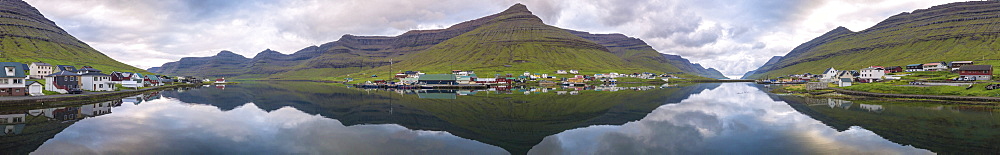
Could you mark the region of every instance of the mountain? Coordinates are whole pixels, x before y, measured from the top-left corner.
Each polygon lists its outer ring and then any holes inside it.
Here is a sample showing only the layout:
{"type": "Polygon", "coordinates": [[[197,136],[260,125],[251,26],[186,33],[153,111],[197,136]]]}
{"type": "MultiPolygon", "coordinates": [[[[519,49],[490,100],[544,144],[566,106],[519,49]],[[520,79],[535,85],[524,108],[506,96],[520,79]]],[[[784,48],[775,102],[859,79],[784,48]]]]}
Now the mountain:
{"type": "MultiPolygon", "coordinates": [[[[768,60],[765,64],[763,64],[761,68],[772,66],[778,62],[784,56],[773,56],[772,58],[768,60]]],[[[748,77],[756,73],[756,70],[751,70],[753,71],[749,71],[740,78],[742,79],[749,79],[748,77]]]]}
{"type": "Polygon", "coordinates": [[[677,72],[714,78],[726,78],[713,69],[706,69],[678,56],[661,54],[641,40],[618,34],[594,34],[564,29],[544,24],[541,19],[531,13],[525,5],[517,4],[502,12],[481,18],[460,23],[444,29],[434,30],[414,30],[395,37],[343,35],[339,40],[318,46],[307,47],[292,54],[287,55],[267,49],[250,59],[235,59],[226,66],[214,65],[226,69],[224,73],[204,68],[214,66],[205,64],[219,56],[196,58],[186,58],[162,65],[156,72],[169,75],[196,76],[235,76],[252,79],[315,79],[348,75],[352,73],[385,73],[403,70],[419,70],[427,72],[446,72],[452,70],[474,70],[481,73],[522,72],[551,72],[562,69],[574,69],[593,72],[677,72]]]}
{"type": "Polygon", "coordinates": [[[817,73],[831,67],[842,69],[859,69],[869,66],[904,66],[908,64],[948,61],[974,61],[978,64],[988,64],[1000,67],[1000,52],[1000,42],[996,42],[1000,33],[1000,28],[995,27],[1000,21],[1000,1],[971,1],[967,2],[952,3],[895,15],[863,31],[855,32],[843,27],[839,27],[824,34],[795,48],[777,62],[770,65],[764,65],[745,78],[756,78],[781,76],[790,74],[817,73]]]}
{"type": "Polygon", "coordinates": [[[94,49],[87,44],[79,40],[65,31],[53,22],[43,16],[37,9],[22,0],[0,0],[0,62],[18,62],[22,63],[43,62],[55,65],[93,66],[95,68],[106,71],[116,71],[145,72],[144,70],[119,62],[94,49]]]}

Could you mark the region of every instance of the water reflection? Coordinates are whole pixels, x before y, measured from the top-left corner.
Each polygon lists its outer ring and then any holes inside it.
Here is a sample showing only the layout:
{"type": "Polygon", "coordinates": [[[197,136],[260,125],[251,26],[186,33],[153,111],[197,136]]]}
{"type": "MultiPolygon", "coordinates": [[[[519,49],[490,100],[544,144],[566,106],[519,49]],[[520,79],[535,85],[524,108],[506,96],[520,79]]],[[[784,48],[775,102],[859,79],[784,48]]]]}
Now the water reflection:
{"type": "MultiPolygon", "coordinates": [[[[927,154],[932,152],[908,146],[904,146],[883,139],[871,132],[864,129],[855,127],[843,132],[832,129],[820,122],[800,114],[783,102],[773,100],[765,93],[745,84],[728,83],[718,88],[693,95],[689,98],[678,103],[661,106],[640,121],[627,123],[621,126],[600,126],[570,130],[547,138],[532,150],[532,154],[746,154],[882,154],[927,154]]],[[[838,102],[829,104],[833,107],[849,106],[851,103],[838,102]]]]}
{"type": "Polygon", "coordinates": [[[881,101],[853,101],[833,99],[817,99],[769,94],[751,85],[741,83],[622,87],[542,88],[518,87],[489,90],[363,90],[335,85],[300,82],[270,82],[233,85],[223,87],[183,88],[160,92],[153,92],[112,101],[78,106],[0,112],[0,118],[24,118],[19,123],[0,123],[6,133],[0,140],[0,150],[13,153],[68,154],[140,154],[153,152],[171,154],[394,154],[402,153],[433,154],[791,154],[928,154],[932,152],[967,151],[986,153],[997,148],[998,118],[982,107],[929,105],[934,106],[909,106],[881,101]]]}

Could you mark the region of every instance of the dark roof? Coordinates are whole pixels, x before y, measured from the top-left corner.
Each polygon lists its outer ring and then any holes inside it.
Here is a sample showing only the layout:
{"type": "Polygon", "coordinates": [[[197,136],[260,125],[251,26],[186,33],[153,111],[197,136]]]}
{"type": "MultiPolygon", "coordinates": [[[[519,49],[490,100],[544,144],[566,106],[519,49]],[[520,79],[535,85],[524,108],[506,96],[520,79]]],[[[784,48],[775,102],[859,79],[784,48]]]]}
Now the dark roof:
{"type": "Polygon", "coordinates": [[[75,66],[65,65],[59,65],[56,67],[60,70],[67,71],[76,72],[77,70],[75,66]]]}
{"type": "Polygon", "coordinates": [[[841,78],[840,81],[843,82],[851,82],[853,81],[849,78],[841,78]]]}
{"type": "Polygon", "coordinates": [[[924,64],[909,64],[911,65],[906,65],[909,66],[921,66],[924,64]]]}
{"type": "Polygon", "coordinates": [[[51,66],[51,65],[47,63],[37,62],[35,62],[31,63],[37,66],[51,66]]]}
{"type": "Polygon", "coordinates": [[[456,79],[457,78],[453,75],[449,74],[427,74],[419,77],[418,81],[429,81],[427,80],[434,81],[455,81],[456,79]]]}
{"type": "Polygon", "coordinates": [[[95,69],[89,66],[84,66],[84,67],[76,71],[84,71],[97,72],[101,72],[101,70],[95,69]]]}
{"type": "Polygon", "coordinates": [[[37,83],[41,85],[45,85],[43,84],[42,84],[36,81],[27,81],[25,84],[25,86],[29,86],[33,84],[33,83],[37,83]]]}
{"type": "Polygon", "coordinates": [[[59,71],[61,72],[57,72],[53,74],[47,75],[46,76],[46,77],[59,76],[77,76],[81,75],[73,72],[67,71],[59,71]]]}
{"type": "Polygon", "coordinates": [[[5,72],[7,66],[8,67],[13,67],[14,71],[14,75],[12,76],[8,76],[5,74],[0,74],[0,78],[22,78],[26,77],[21,63],[13,62],[0,62],[0,69],[2,69],[5,71],[0,71],[1,72],[5,72]]]}
{"type": "Polygon", "coordinates": [[[960,71],[968,70],[969,71],[975,71],[990,70],[992,69],[992,65],[967,65],[959,68],[960,71]]]}
{"type": "Polygon", "coordinates": [[[26,64],[21,64],[23,68],[24,71],[30,71],[30,69],[28,65],[26,64]]]}
{"type": "Polygon", "coordinates": [[[88,72],[90,73],[80,74],[82,75],[86,75],[101,76],[111,76],[109,75],[97,72],[88,72]]]}

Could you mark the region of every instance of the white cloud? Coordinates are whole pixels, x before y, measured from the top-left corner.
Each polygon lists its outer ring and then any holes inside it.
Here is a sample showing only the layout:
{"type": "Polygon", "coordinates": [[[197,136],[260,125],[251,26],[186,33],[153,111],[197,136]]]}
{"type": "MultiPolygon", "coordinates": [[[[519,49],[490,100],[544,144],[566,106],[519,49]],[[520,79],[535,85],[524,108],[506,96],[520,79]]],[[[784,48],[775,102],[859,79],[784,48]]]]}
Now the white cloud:
{"type": "Polygon", "coordinates": [[[496,13],[515,3],[523,3],[549,24],[566,28],[598,33],[621,33],[643,39],[663,53],[681,55],[705,66],[716,68],[728,75],[740,75],[761,65],[772,56],[783,55],[796,46],[841,25],[855,31],[864,29],[892,15],[956,1],[916,0],[912,1],[858,0],[827,1],[819,0],[737,1],[710,0],[702,1],[664,0],[594,0],[588,1],[550,0],[476,0],[472,1],[452,0],[437,1],[431,0],[395,1],[387,0],[337,0],[331,1],[309,0],[274,1],[259,0],[245,1],[183,0],[177,1],[134,0],[98,1],[47,0],[27,0],[45,15],[77,37],[117,60],[143,68],[155,66],[184,57],[197,56],[210,56],[222,50],[228,50],[250,57],[267,48],[288,54],[308,46],[334,41],[344,34],[363,35],[399,35],[408,30],[439,28],[496,13]]]}

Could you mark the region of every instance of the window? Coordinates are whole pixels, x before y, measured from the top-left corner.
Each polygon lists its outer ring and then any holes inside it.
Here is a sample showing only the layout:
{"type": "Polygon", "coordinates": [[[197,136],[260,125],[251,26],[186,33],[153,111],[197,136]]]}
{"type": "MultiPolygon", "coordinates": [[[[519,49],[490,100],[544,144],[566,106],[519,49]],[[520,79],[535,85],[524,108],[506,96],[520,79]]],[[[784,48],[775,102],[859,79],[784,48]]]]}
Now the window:
{"type": "Polygon", "coordinates": [[[9,80],[5,79],[0,79],[0,84],[9,84],[9,80]]]}
{"type": "Polygon", "coordinates": [[[23,79],[13,79],[13,84],[23,84],[23,79]]]}

